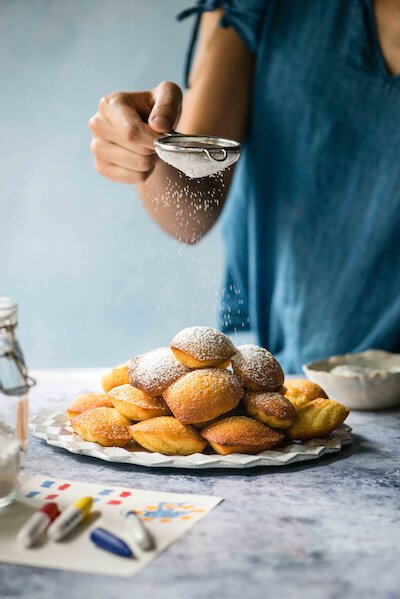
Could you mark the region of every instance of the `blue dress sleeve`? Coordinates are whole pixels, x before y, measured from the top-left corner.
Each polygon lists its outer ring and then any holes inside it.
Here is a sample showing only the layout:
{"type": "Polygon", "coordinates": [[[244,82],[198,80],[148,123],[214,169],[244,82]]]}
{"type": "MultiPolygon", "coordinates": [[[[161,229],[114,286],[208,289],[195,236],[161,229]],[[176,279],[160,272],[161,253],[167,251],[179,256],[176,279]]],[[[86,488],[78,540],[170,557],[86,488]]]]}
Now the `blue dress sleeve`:
{"type": "Polygon", "coordinates": [[[255,52],[257,47],[259,29],[266,2],[266,0],[197,0],[196,5],[181,12],[176,18],[180,21],[195,14],[196,18],[188,52],[185,73],[185,83],[188,85],[189,74],[198,34],[201,16],[205,11],[213,11],[221,7],[224,12],[220,22],[221,27],[233,27],[241,39],[251,51],[255,52]]]}

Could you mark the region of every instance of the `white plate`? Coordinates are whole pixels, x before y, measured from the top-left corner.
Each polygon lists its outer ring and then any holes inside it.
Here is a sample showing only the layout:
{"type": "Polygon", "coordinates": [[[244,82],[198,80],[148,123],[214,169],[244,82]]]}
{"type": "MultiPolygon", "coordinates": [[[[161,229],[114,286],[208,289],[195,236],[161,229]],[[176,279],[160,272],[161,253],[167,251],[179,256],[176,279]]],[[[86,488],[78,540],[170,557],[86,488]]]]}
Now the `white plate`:
{"type": "Polygon", "coordinates": [[[278,449],[264,451],[256,455],[242,454],[233,454],[225,456],[214,454],[195,454],[188,456],[166,456],[159,453],[152,453],[145,451],[129,451],[123,448],[111,447],[103,447],[95,443],[85,441],[74,432],[70,426],[68,416],[64,413],[51,411],[47,411],[34,416],[31,420],[31,428],[33,435],[44,440],[50,445],[63,448],[74,454],[86,455],[110,462],[139,465],[149,467],[166,467],[199,469],[212,468],[246,468],[258,466],[281,466],[307,460],[316,459],[324,455],[340,451],[343,446],[352,443],[351,428],[346,425],[342,425],[328,437],[323,439],[315,439],[300,443],[294,443],[278,449]]]}

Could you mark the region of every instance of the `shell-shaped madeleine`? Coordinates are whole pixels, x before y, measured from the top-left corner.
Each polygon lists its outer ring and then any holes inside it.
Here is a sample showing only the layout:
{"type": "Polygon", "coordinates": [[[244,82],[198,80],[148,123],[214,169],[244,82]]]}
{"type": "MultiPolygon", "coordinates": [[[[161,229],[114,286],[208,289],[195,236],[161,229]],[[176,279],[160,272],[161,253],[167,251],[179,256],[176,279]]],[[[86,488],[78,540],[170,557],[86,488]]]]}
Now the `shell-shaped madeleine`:
{"type": "Polygon", "coordinates": [[[74,431],[84,439],[84,440],[94,442],[106,447],[116,446],[121,447],[125,446],[130,440],[129,428],[131,421],[121,414],[115,408],[103,407],[99,407],[90,410],[86,410],[71,420],[71,425],[74,431]]]}
{"type": "Polygon", "coordinates": [[[324,390],[318,385],[307,379],[286,379],[284,383],[286,390],[285,396],[292,401],[292,396],[295,402],[298,397],[296,408],[301,407],[300,403],[304,402],[303,405],[312,400],[321,398],[328,399],[328,397],[324,390]],[[300,398],[300,394],[302,394],[307,398],[307,402],[300,398]]]}
{"type": "Polygon", "coordinates": [[[220,419],[205,427],[201,432],[202,437],[206,439],[215,451],[221,455],[225,455],[233,453],[244,453],[255,454],[274,447],[280,444],[284,438],[283,434],[251,418],[244,416],[234,416],[220,419]]]}
{"type": "Polygon", "coordinates": [[[98,407],[113,407],[111,399],[107,394],[103,393],[88,393],[76,397],[70,405],[67,410],[67,414],[71,419],[83,412],[89,409],[92,409],[98,407]]]}
{"type": "Polygon", "coordinates": [[[143,447],[153,452],[158,452],[165,455],[189,455],[203,451],[207,444],[197,431],[190,426],[182,424],[175,418],[170,416],[153,418],[133,425],[128,429],[132,438],[143,447]]]}
{"type": "Polygon", "coordinates": [[[117,366],[107,373],[102,377],[101,382],[102,387],[106,393],[115,387],[121,385],[129,383],[128,376],[128,363],[126,363],[121,365],[117,366]]]}
{"type": "Polygon", "coordinates": [[[333,400],[323,398],[319,398],[309,402],[297,411],[298,418],[295,423],[285,431],[288,437],[293,440],[304,440],[324,437],[335,430],[347,418],[349,411],[345,406],[333,400]]]}
{"type": "Polygon", "coordinates": [[[261,347],[250,344],[246,344],[238,347],[236,353],[232,356],[231,360],[233,371],[240,377],[245,388],[254,391],[272,391],[276,390],[282,386],[284,379],[284,374],[279,363],[269,351],[261,347]]]}
{"type": "Polygon", "coordinates": [[[185,365],[192,368],[205,368],[222,365],[228,361],[235,351],[235,347],[227,336],[220,331],[214,328],[205,326],[192,326],[184,329],[177,333],[171,342],[170,347],[177,359],[185,365]]]}
{"type": "Polygon", "coordinates": [[[263,423],[273,428],[281,429],[285,429],[292,425],[297,418],[297,414],[295,409],[291,402],[285,397],[279,393],[275,392],[247,392],[243,400],[243,402],[250,416],[263,423]]]}
{"type": "Polygon", "coordinates": [[[243,389],[237,376],[226,370],[215,368],[194,370],[174,382],[163,394],[163,397],[176,418],[182,422],[188,424],[209,421],[236,407],[243,395],[243,389]]]}
{"type": "Polygon", "coordinates": [[[190,369],[179,362],[169,347],[164,347],[149,351],[144,354],[134,357],[129,364],[129,383],[135,387],[154,397],[158,397],[162,395],[163,391],[176,380],[190,371],[190,369]]]}
{"type": "Polygon", "coordinates": [[[288,387],[284,395],[292,404],[297,411],[300,409],[310,401],[312,400],[308,397],[298,389],[294,387],[288,387]]]}
{"type": "Polygon", "coordinates": [[[140,421],[160,416],[165,416],[170,415],[170,410],[162,397],[153,397],[134,387],[129,384],[125,384],[114,388],[108,394],[111,399],[113,406],[122,414],[128,418],[135,421],[140,421]]]}

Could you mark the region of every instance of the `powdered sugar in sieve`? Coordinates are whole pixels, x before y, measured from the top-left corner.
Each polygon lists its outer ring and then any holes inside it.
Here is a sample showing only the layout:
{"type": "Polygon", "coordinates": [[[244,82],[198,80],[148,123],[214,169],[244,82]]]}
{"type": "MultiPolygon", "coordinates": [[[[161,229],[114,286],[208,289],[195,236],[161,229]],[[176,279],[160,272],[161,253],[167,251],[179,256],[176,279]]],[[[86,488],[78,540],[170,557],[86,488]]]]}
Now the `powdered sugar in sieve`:
{"type": "Polygon", "coordinates": [[[224,170],[236,162],[240,156],[240,145],[238,142],[212,136],[206,136],[174,134],[168,134],[155,140],[154,144],[157,155],[165,162],[184,173],[191,178],[200,178],[214,175],[224,170]]]}

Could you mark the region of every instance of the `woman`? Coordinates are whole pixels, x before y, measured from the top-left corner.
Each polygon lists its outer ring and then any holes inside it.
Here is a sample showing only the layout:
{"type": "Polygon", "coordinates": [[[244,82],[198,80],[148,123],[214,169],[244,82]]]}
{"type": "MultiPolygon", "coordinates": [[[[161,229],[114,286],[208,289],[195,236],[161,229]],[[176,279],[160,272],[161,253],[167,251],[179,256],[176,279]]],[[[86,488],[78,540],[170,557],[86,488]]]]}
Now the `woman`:
{"type": "MultiPolygon", "coordinates": [[[[89,122],[94,135],[92,146],[98,172],[114,181],[137,184],[145,208],[164,230],[188,244],[199,240],[219,218],[229,188],[229,201],[224,212],[224,231],[227,249],[226,300],[222,317],[227,329],[251,328],[257,334],[258,342],[272,350],[287,371],[297,372],[304,361],[338,353],[375,347],[400,352],[400,74],[400,0],[229,0],[202,1],[181,16],[197,13],[197,45],[184,100],[178,87],[165,81],[150,92],[113,93],[101,99],[98,113],[89,122]],[[174,186],[190,185],[189,196],[196,196],[199,182],[187,180],[154,157],[153,141],[159,134],[174,128],[185,133],[213,134],[246,142],[232,185],[229,172],[220,191],[221,201],[205,208],[201,197],[194,209],[192,199],[176,204],[159,202],[169,177],[174,176],[174,186]]],[[[214,180],[203,179],[201,184],[215,185],[214,180]]]]}

